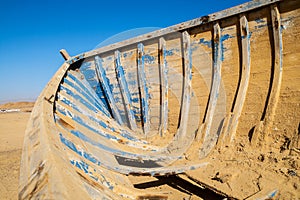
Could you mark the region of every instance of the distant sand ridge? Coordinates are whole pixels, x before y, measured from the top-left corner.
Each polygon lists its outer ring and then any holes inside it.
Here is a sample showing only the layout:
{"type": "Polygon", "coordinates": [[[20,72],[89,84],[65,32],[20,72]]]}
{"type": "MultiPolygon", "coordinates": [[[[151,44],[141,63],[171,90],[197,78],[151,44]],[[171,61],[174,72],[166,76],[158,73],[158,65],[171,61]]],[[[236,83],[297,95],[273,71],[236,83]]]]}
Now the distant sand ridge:
{"type": "Polygon", "coordinates": [[[20,109],[21,112],[31,112],[34,105],[34,102],[11,102],[7,103],[0,105],[0,110],[16,110],[20,109]]]}

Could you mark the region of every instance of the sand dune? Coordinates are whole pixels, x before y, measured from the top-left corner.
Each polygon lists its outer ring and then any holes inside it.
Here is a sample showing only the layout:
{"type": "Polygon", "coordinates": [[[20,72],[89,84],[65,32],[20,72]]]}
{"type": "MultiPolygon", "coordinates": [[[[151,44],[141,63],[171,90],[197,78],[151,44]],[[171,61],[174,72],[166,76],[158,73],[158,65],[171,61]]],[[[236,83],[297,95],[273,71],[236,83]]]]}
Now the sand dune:
{"type": "Polygon", "coordinates": [[[20,109],[20,112],[6,113],[0,113],[0,199],[17,199],[18,191],[18,184],[19,176],[20,164],[24,134],[27,122],[30,116],[32,108],[33,108],[34,102],[17,102],[13,103],[8,103],[0,105],[0,109],[20,109]]]}

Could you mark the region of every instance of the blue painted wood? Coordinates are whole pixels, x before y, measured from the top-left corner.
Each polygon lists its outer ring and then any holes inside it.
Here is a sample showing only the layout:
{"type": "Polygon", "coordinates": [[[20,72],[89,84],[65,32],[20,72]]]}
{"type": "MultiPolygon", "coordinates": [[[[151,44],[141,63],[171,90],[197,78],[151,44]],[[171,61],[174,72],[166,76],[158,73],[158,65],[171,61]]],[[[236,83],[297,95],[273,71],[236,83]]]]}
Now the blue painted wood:
{"type": "Polygon", "coordinates": [[[82,132],[78,130],[70,130],[70,131],[64,128],[62,125],[58,124],[58,127],[61,133],[62,132],[67,133],[72,135],[76,137],[82,141],[87,143],[99,149],[104,153],[120,156],[132,159],[137,159],[137,158],[154,161],[161,162],[165,160],[174,159],[179,159],[175,157],[173,157],[153,155],[153,156],[145,154],[139,154],[133,153],[126,151],[120,149],[115,147],[108,144],[103,144],[94,140],[86,135],[82,132]]]}
{"type": "Polygon", "coordinates": [[[97,95],[98,97],[103,103],[106,107],[107,111],[108,109],[108,103],[106,97],[105,97],[103,89],[102,89],[97,77],[95,70],[95,69],[92,62],[86,62],[82,64],[80,68],[80,71],[84,76],[86,80],[97,95]]]}
{"type": "Polygon", "coordinates": [[[105,107],[98,108],[94,105],[88,101],[68,88],[67,85],[60,85],[60,90],[65,92],[69,95],[73,97],[73,98],[77,100],[81,103],[86,106],[87,109],[91,110],[96,113],[97,113],[101,112],[109,117],[110,117],[110,113],[107,111],[105,107]]]}
{"type": "MultiPolygon", "coordinates": [[[[72,81],[67,77],[65,79],[64,77],[64,82],[65,86],[66,86],[74,91],[75,91],[84,98],[90,103],[96,107],[100,110],[106,107],[102,104],[103,103],[95,100],[98,98],[95,98],[86,93],[85,90],[84,90],[74,82],[72,81]]],[[[107,113],[108,115],[108,110],[107,113]]]]}
{"type": "Polygon", "coordinates": [[[168,91],[169,87],[168,82],[168,67],[166,59],[166,42],[164,38],[160,38],[159,41],[159,47],[160,73],[161,93],[161,114],[160,127],[159,132],[160,130],[160,135],[163,136],[166,134],[168,126],[168,91]]]}
{"type": "Polygon", "coordinates": [[[150,120],[149,101],[149,95],[147,83],[145,74],[144,57],[144,47],[142,43],[139,43],[138,46],[138,67],[139,87],[141,96],[142,110],[143,126],[144,134],[147,136],[150,130],[150,120]]]}
{"type": "MultiPolygon", "coordinates": [[[[188,170],[194,170],[198,168],[206,166],[209,162],[198,163],[200,164],[188,165],[175,166],[169,167],[171,166],[162,167],[164,166],[150,167],[147,168],[143,167],[134,167],[124,165],[120,165],[115,163],[108,162],[105,160],[99,160],[102,158],[98,158],[90,153],[83,150],[85,148],[83,148],[78,145],[74,144],[71,140],[61,133],[59,133],[61,143],[63,144],[75,153],[85,159],[93,163],[103,167],[109,170],[128,175],[130,174],[141,175],[160,176],[168,174],[175,174],[182,173],[188,170]]],[[[79,134],[74,132],[73,132],[73,134],[79,134]]],[[[75,161],[73,160],[70,162],[72,163],[75,161]]]]}
{"type": "Polygon", "coordinates": [[[108,102],[112,112],[113,117],[115,118],[120,125],[122,125],[124,124],[117,107],[110,88],[109,85],[106,75],[105,71],[102,65],[102,61],[100,57],[96,55],[95,60],[95,67],[96,71],[99,81],[101,84],[108,102]]]}
{"type": "Polygon", "coordinates": [[[117,77],[121,91],[123,99],[124,99],[126,112],[127,112],[127,117],[129,125],[129,126],[132,130],[136,130],[137,128],[136,122],[135,120],[134,113],[132,107],[132,102],[130,93],[128,87],[125,77],[124,70],[121,64],[120,52],[119,51],[115,51],[115,68],[117,75],[117,77]]]}
{"type": "Polygon", "coordinates": [[[171,156],[158,152],[148,149],[143,149],[136,145],[130,147],[128,142],[119,142],[124,141],[117,136],[115,136],[103,130],[99,130],[89,125],[82,120],[83,119],[71,111],[59,105],[56,112],[57,117],[65,121],[68,121],[68,118],[75,121],[75,127],[80,127],[80,130],[76,129],[70,129],[65,126],[58,121],[57,124],[60,132],[70,133],[78,138],[84,142],[86,142],[108,153],[115,155],[122,156],[133,159],[138,159],[138,158],[160,162],[172,161],[184,158],[181,156],[171,156]],[[95,138],[87,136],[85,133],[93,133],[97,134],[103,138],[99,140],[95,140],[95,138]],[[89,130],[89,131],[82,129],[81,125],[89,130]],[[138,148],[138,154],[137,152],[133,149],[138,148]],[[114,146],[112,143],[110,142],[114,142],[114,146]]]}
{"type": "Polygon", "coordinates": [[[134,142],[138,144],[139,143],[141,143],[143,145],[148,144],[146,143],[148,142],[139,140],[126,130],[120,130],[120,128],[115,126],[116,125],[108,121],[108,118],[104,118],[100,120],[100,119],[94,116],[87,110],[84,107],[80,106],[80,103],[76,101],[72,100],[72,101],[67,98],[68,96],[67,94],[63,95],[62,94],[58,94],[58,99],[57,103],[60,105],[68,106],[72,108],[74,113],[75,112],[81,113],[88,117],[88,119],[96,123],[101,127],[104,129],[108,130],[111,133],[115,133],[113,134],[121,136],[125,139],[120,139],[122,140],[126,139],[134,142]]]}
{"type": "Polygon", "coordinates": [[[97,102],[97,104],[102,105],[103,105],[103,103],[95,92],[91,87],[89,83],[88,83],[84,77],[84,75],[78,71],[68,71],[68,74],[66,78],[67,79],[71,80],[80,87],[83,91],[97,102]]]}

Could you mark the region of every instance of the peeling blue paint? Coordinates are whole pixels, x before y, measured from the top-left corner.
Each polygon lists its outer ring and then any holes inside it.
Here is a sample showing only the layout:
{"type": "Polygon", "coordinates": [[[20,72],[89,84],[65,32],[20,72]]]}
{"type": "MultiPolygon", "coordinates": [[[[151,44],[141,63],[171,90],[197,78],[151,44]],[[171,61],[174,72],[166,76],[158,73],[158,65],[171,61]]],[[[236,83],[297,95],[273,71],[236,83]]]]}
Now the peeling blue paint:
{"type": "Polygon", "coordinates": [[[73,114],[74,115],[71,115],[67,113],[58,107],[57,108],[56,107],[58,113],[59,111],[60,113],[70,117],[76,122],[81,125],[95,133],[107,139],[116,141],[120,141],[120,139],[115,136],[111,135],[97,129],[96,129],[93,127],[87,124],[86,124],[84,120],[78,116],[73,114]]]}
{"type": "Polygon", "coordinates": [[[129,72],[126,74],[128,79],[136,79],[137,75],[135,72],[129,72]]]}
{"type": "Polygon", "coordinates": [[[172,56],[178,54],[176,55],[180,55],[180,51],[182,51],[178,48],[174,48],[167,50],[168,49],[163,50],[165,51],[165,56],[172,56]]]}
{"type": "Polygon", "coordinates": [[[130,80],[132,81],[127,81],[128,85],[135,86],[137,86],[137,84],[136,80],[130,80]]]}
{"type": "Polygon", "coordinates": [[[223,34],[225,35],[222,35],[220,39],[221,41],[222,42],[227,40],[231,38],[234,38],[234,36],[227,34],[223,34]]]}
{"type": "MultiPolygon", "coordinates": [[[[149,94],[146,77],[145,70],[145,63],[147,58],[149,59],[151,57],[148,57],[144,54],[144,47],[142,43],[139,43],[138,46],[138,54],[142,55],[138,57],[138,70],[139,84],[139,88],[141,93],[142,113],[142,117],[144,133],[146,136],[150,130],[149,111],[149,94]]],[[[154,59],[151,61],[154,62],[154,59]]]]}
{"type": "Polygon", "coordinates": [[[266,21],[265,20],[261,18],[259,18],[255,19],[255,22],[258,23],[265,23],[266,21]]]}
{"type": "Polygon", "coordinates": [[[266,23],[267,24],[263,24],[259,25],[253,27],[256,29],[260,29],[264,27],[268,27],[266,26],[271,27],[271,26],[266,23]]]}
{"type": "Polygon", "coordinates": [[[249,40],[252,36],[252,31],[251,33],[250,31],[248,35],[244,35],[240,37],[243,39],[248,38],[249,40]]]}
{"type": "Polygon", "coordinates": [[[73,99],[76,99],[90,110],[91,110],[97,113],[100,111],[104,114],[108,116],[109,118],[110,116],[110,115],[106,109],[107,108],[99,107],[99,109],[96,108],[98,107],[95,107],[89,102],[85,100],[79,95],[74,94],[72,91],[65,87],[61,85],[60,86],[60,90],[64,91],[69,95],[73,97],[75,98],[73,99]]]}
{"type": "Polygon", "coordinates": [[[74,88],[75,90],[87,99],[90,103],[94,105],[99,109],[101,110],[102,106],[95,100],[97,98],[94,98],[87,94],[86,92],[76,85],[68,80],[68,79],[65,78],[64,81],[64,83],[70,87],[74,88]]]}
{"type": "Polygon", "coordinates": [[[131,52],[124,52],[123,55],[124,58],[132,56],[133,52],[134,51],[129,51],[131,52]]]}
{"type": "MultiPolygon", "coordinates": [[[[118,132],[115,128],[107,124],[103,121],[96,118],[90,115],[88,115],[89,119],[97,123],[101,126],[106,129],[109,129],[114,132],[118,132]]],[[[134,138],[136,137],[131,136],[131,134],[124,130],[121,130],[120,136],[122,136],[122,137],[135,142],[140,142],[144,144],[147,144],[147,142],[143,142],[138,139],[134,138]]],[[[70,101],[64,98],[60,98],[61,101],[67,105],[71,106],[76,111],[81,113],[82,111],[74,104],[70,101]]],[[[60,112],[66,116],[66,113],[61,109],[60,108],[60,112]]]]}
{"type": "Polygon", "coordinates": [[[148,54],[145,54],[144,57],[144,62],[147,64],[154,64],[156,59],[155,57],[148,54]]]}
{"type": "Polygon", "coordinates": [[[132,98],[131,100],[132,102],[137,103],[139,102],[139,98],[137,96],[136,98],[132,98]]]}
{"type": "Polygon", "coordinates": [[[91,63],[88,64],[88,65],[85,63],[83,63],[80,68],[80,72],[82,73],[89,84],[90,84],[91,88],[93,88],[101,101],[102,101],[108,111],[108,103],[106,98],[104,94],[104,92],[100,84],[97,80],[95,69],[90,68],[92,67],[91,63]]]}
{"type": "MultiPolygon", "coordinates": [[[[192,166],[183,167],[176,169],[171,168],[171,169],[159,167],[161,166],[159,165],[156,167],[150,167],[156,169],[152,170],[147,170],[150,168],[144,168],[144,167],[133,169],[131,167],[119,165],[120,166],[113,166],[109,164],[102,162],[101,162],[95,157],[90,154],[85,152],[84,150],[80,150],[76,147],[74,143],[67,139],[60,133],[60,139],[63,144],[68,147],[81,157],[84,157],[89,160],[93,163],[99,166],[101,166],[109,170],[111,170],[124,174],[130,174],[134,173],[152,175],[152,176],[168,174],[173,173],[181,173],[192,168],[196,168],[202,166],[203,164],[192,166]]],[[[89,165],[85,165],[85,163],[80,164],[81,160],[77,165],[76,164],[77,160],[72,160],[69,162],[73,165],[75,165],[83,171],[85,167],[87,173],[92,174],[93,169],[89,170],[89,165]]],[[[108,188],[113,189],[113,186],[107,182],[105,178],[104,179],[107,183],[108,188]]],[[[137,157],[133,158],[131,158],[136,160],[137,157]]],[[[178,160],[181,157],[177,157],[178,160]]]]}
{"type": "Polygon", "coordinates": [[[172,49],[170,50],[164,50],[165,57],[166,56],[170,56],[174,55],[174,53],[172,49]]]}
{"type": "MultiPolygon", "coordinates": [[[[134,159],[141,158],[147,160],[159,161],[163,161],[169,158],[170,157],[155,156],[138,154],[122,151],[118,149],[112,148],[110,147],[97,142],[90,138],[85,135],[79,131],[71,130],[70,133],[83,141],[88,143],[106,152],[111,154],[129,158],[134,159]]],[[[62,143],[63,143],[68,147],[79,155],[82,156],[86,153],[84,151],[83,153],[77,149],[74,143],[67,139],[60,133],[60,139],[62,143]]],[[[83,157],[92,158],[90,157],[94,158],[89,161],[94,162],[96,162],[96,158],[90,155],[85,156],[83,157]]]]}
{"type": "Polygon", "coordinates": [[[81,170],[85,172],[84,173],[88,174],[90,177],[96,181],[98,181],[98,178],[94,176],[93,177],[93,173],[89,171],[89,165],[83,161],[70,160],[70,163],[81,170]]]}
{"type": "Polygon", "coordinates": [[[191,53],[195,51],[199,48],[199,46],[196,42],[192,42],[191,45],[190,51],[191,53]]]}
{"type": "Polygon", "coordinates": [[[66,63],[70,64],[70,65],[84,58],[84,54],[80,54],[80,55],[73,57],[66,61],[66,63]]]}
{"type": "Polygon", "coordinates": [[[92,94],[88,88],[87,90],[87,87],[81,82],[83,81],[78,80],[78,78],[74,76],[70,73],[68,73],[68,78],[72,79],[75,83],[79,85],[81,88],[82,89],[89,95],[92,97],[99,103],[98,99],[96,97],[95,99],[95,95],[92,94]]]}
{"type": "Polygon", "coordinates": [[[198,43],[198,44],[202,44],[210,48],[212,48],[212,40],[205,40],[205,38],[201,38],[198,43]]]}
{"type": "Polygon", "coordinates": [[[136,122],[135,121],[135,117],[133,112],[132,109],[131,95],[129,91],[127,82],[125,77],[125,73],[122,65],[121,64],[120,57],[120,53],[121,52],[117,51],[115,53],[115,68],[117,75],[118,80],[123,98],[125,103],[125,108],[127,112],[127,119],[131,129],[134,130],[137,128],[136,122]]]}
{"type": "Polygon", "coordinates": [[[108,79],[106,75],[106,73],[102,65],[102,59],[101,61],[100,57],[96,56],[95,59],[96,71],[98,75],[99,82],[100,82],[102,86],[103,92],[105,95],[105,97],[109,103],[109,108],[110,106],[111,110],[113,116],[120,125],[122,125],[124,124],[121,117],[112,94],[112,88],[110,88],[109,80],[108,79]]]}
{"type": "Polygon", "coordinates": [[[224,53],[227,49],[224,47],[223,42],[229,39],[234,37],[234,36],[227,34],[222,35],[221,33],[220,43],[221,53],[220,57],[221,55],[221,61],[224,61],[224,53]]]}

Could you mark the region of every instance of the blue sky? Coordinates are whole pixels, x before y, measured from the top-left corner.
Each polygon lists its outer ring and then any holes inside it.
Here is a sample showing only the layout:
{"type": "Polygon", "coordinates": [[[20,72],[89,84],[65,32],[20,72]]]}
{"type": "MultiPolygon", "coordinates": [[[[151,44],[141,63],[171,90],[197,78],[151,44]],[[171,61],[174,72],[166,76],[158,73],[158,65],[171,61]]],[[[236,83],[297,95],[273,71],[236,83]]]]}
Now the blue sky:
{"type": "Polygon", "coordinates": [[[34,100],[39,94],[50,79],[64,61],[58,51],[64,47],[72,56],[92,49],[100,43],[108,38],[125,31],[138,28],[149,27],[165,27],[173,25],[234,6],[246,2],[247,0],[221,0],[208,1],[200,0],[182,1],[178,0],[166,1],[157,0],[145,1],[91,1],[67,0],[63,1],[55,0],[41,0],[37,1],[29,0],[0,0],[0,94],[0,104],[9,101],[30,100],[34,100]]]}

